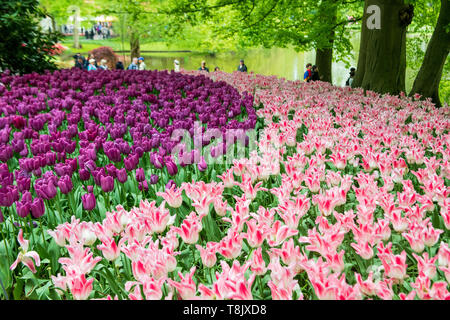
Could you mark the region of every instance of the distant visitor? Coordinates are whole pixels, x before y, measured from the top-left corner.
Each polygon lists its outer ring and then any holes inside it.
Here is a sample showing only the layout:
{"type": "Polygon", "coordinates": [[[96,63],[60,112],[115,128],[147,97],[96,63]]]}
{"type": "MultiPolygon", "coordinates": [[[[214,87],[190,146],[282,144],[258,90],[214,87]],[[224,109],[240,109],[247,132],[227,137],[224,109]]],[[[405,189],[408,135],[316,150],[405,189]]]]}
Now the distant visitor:
{"type": "Polygon", "coordinates": [[[247,72],[247,67],[244,63],[244,60],[242,59],[241,58],[240,63],[237,70],[241,72],[247,72]]]}
{"type": "Polygon", "coordinates": [[[124,66],[122,62],[120,61],[119,60],[116,64],[116,69],[119,70],[124,70],[124,66]]]}
{"type": "Polygon", "coordinates": [[[86,70],[90,71],[94,71],[98,69],[97,68],[96,65],[95,67],[96,61],[95,59],[90,59],[89,62],[88,69],[86,70]]]}
{"type": "Polygon", "coordinates": [[[133,57],[132,62],[128,67],[127,70],[139,70],[138,62],[138,58],[134,58],[133,57]]]}
{"type": "Polygon", "coordinates": [[[179,72],[180,70],[180,63],[179,61],[175,59],[174,62],[174,70],[175,72],[179,72]]]}
{"type": "Polygon", "coordinates": [[[142,57],[141,56],[138,60],[139,66],[139,70],[146,70],[146,65],[144,61],[144,58],[142,57]]]}
{"type": "Polygon", "coordinates": [[[311,80],[312,76],[312,65],[313,64],[309,63],[306,65],[306,69],[307,69],[305,73],[304,74],[304,82],[309,82],[311,80]]]}
{"type": "Polygon", "coordinates": [[[217,65],[214,70],[215,71],[220,71],[220,69],[217,65]]]}
{"type": "Polygon", "coordinates": [[[209,72],[209,70],[206,66],[206,61],[202,61],[201,63],[201,67],[197,70],[209,72]]]}
{"type": "Polygon", "coordinates": [[[108,67],[106,63],[107,63],[107,60],[103,59],[100,61],[100,64],[99,69],[104,70],[108,70],[108,67]]]}
{"type": "Polygon", "coordinates": [[[313,66],[312,67],[311,72],[312,72],[310,81],[320,81],[320,76],[318,67],[315,65],[313,66]]]}
{"type": "Polygon", "coordinates": [[[350,70],[349,75],[350,73],[350,75],[345,84],[347,86],[351,87],[356,73],[356,70],[353,66],[350,70]]]}

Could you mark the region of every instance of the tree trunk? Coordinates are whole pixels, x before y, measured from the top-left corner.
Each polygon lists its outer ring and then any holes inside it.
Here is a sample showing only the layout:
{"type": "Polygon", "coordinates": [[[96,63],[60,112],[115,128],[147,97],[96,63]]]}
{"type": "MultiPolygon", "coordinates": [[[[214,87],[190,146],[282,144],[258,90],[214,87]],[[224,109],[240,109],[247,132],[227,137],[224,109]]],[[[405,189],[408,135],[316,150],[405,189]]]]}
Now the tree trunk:
{"type": "Polygon", "coordinates": [[[131,32],[130,41],[130,51],[131,59],[135,57],[137,58],[140,57],[140,47],[139,36],[137,32],[133,31],[131,32]]]}
{"type": "Polygon", "coordinates": [[[366,0],[362,25],[362,29],[358,67],[353,85],[353,87],[361,87],[367,90],[371,90],[382,94],[388,93],[397,95],[405,91],[406,61],[406,33],[407,27],[411,22],[413,14],[413,7],[405,4],[404,0],[366,0]],[[373,18],[373,14],[367,12],[367,7],[374,5],[380,8],[380,28],[369,28],[367,22],[369,18],[373,18]]]}
{"type": "Polygon", "coordinates": [[[333,49],[332,48],[328,49],[317,49],[316,52],[316,64],[318,68],[321,82],[322,81],[332,83],[332,69],[333,49]]]}
{"type": "MultiPolygon", "coordinates": [[[[319,16],[320,16],[328,20],[326,24],[332,27],[327,36],[328,38],[328,43],[324,46],[318,46],[316,50],[316,61],[315,63],[318,68],[321,81],[332,83],[332,69],[333,51],[333,47],[335,35],[335,30],[333,26],[336,24],[337,18],[337,5],[331,5],[331,12],[329,12],[330,8],[330,3],[324,2],[324,5],[319,8],[319,16]]],[[[331,0],[331,2],[336,2],[333,0],[331,0]]]]}
{"type": "Polygon", "coordinates": [[[80,47],[79,38],[79,33],[80,19],[79,14],[80,12],[78,7],[75,11],[74,22],[73,36],[74,42],[74,48],[78,49],[82,47],[80,47]]]}
{"type": "Polygon", "coordinates": [[[450,24],[450,0],[441,0],[441,6],[440,13],[437,24],[427,48],[423,63],[413,85],[410,95],[419,94],[426,98],[432,98],[432,101],[439,107],[442,105],[439,97],[439,87],[444,67],[450,48],[450,32],[446,32],[445,28],[450,24]]]}
{"type": "Polygon", "coordinates": [[[53,30],[51,31],[56,32],[57,30],[57,26],[56,21],[53,15],[50,15],[50,16],[52,23],[52,28],[53,30]]]}

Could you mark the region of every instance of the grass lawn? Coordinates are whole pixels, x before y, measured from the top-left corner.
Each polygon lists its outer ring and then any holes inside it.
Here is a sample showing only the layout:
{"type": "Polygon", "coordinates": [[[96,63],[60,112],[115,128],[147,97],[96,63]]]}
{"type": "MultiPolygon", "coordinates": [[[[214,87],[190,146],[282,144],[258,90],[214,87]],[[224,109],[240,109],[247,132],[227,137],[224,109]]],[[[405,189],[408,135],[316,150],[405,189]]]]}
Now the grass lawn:
{"type": "MultiPolygon", "coordinates": [[[[73,37],[71,36],[69,37],[65,37],[61,42],[61,44],[69,48],[70,52],[74,53],[79,52],[85,55],[90,51],[97,48],[102,46],[106,46],[110,47],[115,51],[130,51],[130,45],[128,41],[126,41],[122,44],[120,37],[110,39],[100,40],[88,40],[83,37],[80,37],[80,43],[82,47],[81,49],[75,49],[73,46],[73,37]]],[[[189,48],[181,47],[174,45],[169,45],[163,42],[152,42],[148,43],[142,43],[140,46],[141,51],[170,51],[185,50],[189,50],[189,48]]]]}

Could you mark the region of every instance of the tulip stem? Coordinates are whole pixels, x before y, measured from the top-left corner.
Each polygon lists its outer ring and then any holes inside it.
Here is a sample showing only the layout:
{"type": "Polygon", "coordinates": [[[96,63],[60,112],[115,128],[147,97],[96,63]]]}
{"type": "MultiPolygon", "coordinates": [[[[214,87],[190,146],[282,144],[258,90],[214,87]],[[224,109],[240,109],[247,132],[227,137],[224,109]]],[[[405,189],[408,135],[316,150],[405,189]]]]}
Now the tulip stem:
{"type": "Polygon", "coordinates": [[[69,205],[72,211],[72,214],[76,216],[76,208],[74,208],[74,203],[75,203],[73,198],[73,194],[74,193],[70,192],[68,194],[68,199],[69,205]]]}
{"type": "Polygon", "coordinates": [[[258,277],[258,285],[260,293],[261,298],[262,300],[264,299],[263,295],[263,291],[262,280],[261,280],[263,276],[261,275],[259,276],[258,277]]]}
{"type": "MultiPolygon", "coordinates": [[[[57,220],[60,220],[60,224],[62,224],[64,222],[63,217],[63,213],[61,205],[60,196],[58,192],[57,194],[57,205],[59,213],[59,219],[57,220]]],[[[55,211],[55,215],[56,217],[56,213],[55,211]]]]}
{"type": "Polygon", "coordinates": [[[105,204],[108,211],[109,212],[111,212],[111,206],[110,202],[109,193],[107,192],[103,193],[105,194],[105,198],[106,202],[105,204]]]}
{"type": "Polygon", "coordinates": [[[212,268],[210,268],[210,273],[211,281],[211,285],[213,285],[214,281],[214,269],[212,268]]]}
{"type": "Polygon", "coordinates": [[[40,217],[37,219],[39,219],[39,223],[41,231],[43,243],[44,246],[45,242],[45,238],[42,222],[40,217]]]}
{"type": "Polygon", "coordinates": [[[193,265],[195,265],[195,252],[194,245],[190,245],[192,253],[193,261],[193,265]]]}
{"type": "Polygon", "coordinates": [[[31,217],[31,215],[28,215],[28,217],[30,228],[32,239],[34,244],[35,242],[36,244],[35,239],[33,231],[33,225],[31,217]]]}

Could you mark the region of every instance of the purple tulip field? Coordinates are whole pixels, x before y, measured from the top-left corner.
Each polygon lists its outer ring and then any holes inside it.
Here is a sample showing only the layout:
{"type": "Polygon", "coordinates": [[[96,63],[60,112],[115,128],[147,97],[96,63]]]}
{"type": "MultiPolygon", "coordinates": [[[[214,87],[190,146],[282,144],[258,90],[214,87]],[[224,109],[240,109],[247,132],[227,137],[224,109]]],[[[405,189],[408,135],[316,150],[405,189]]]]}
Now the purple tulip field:
{"type": "Polygon", "coordinates": [[[19,76],[0,73],[0,196],[0,294],[10,299],[47,300],[180,300],[204,299],[261,300],[381,300],[450,300],[450,107],[437,108],[429,101],[414,97],[380,95],[374,92],[333,86],[329,83],[292,81],[250,73],[141,71],[104,71],[92,72],[73,69],[19,76]]]}

